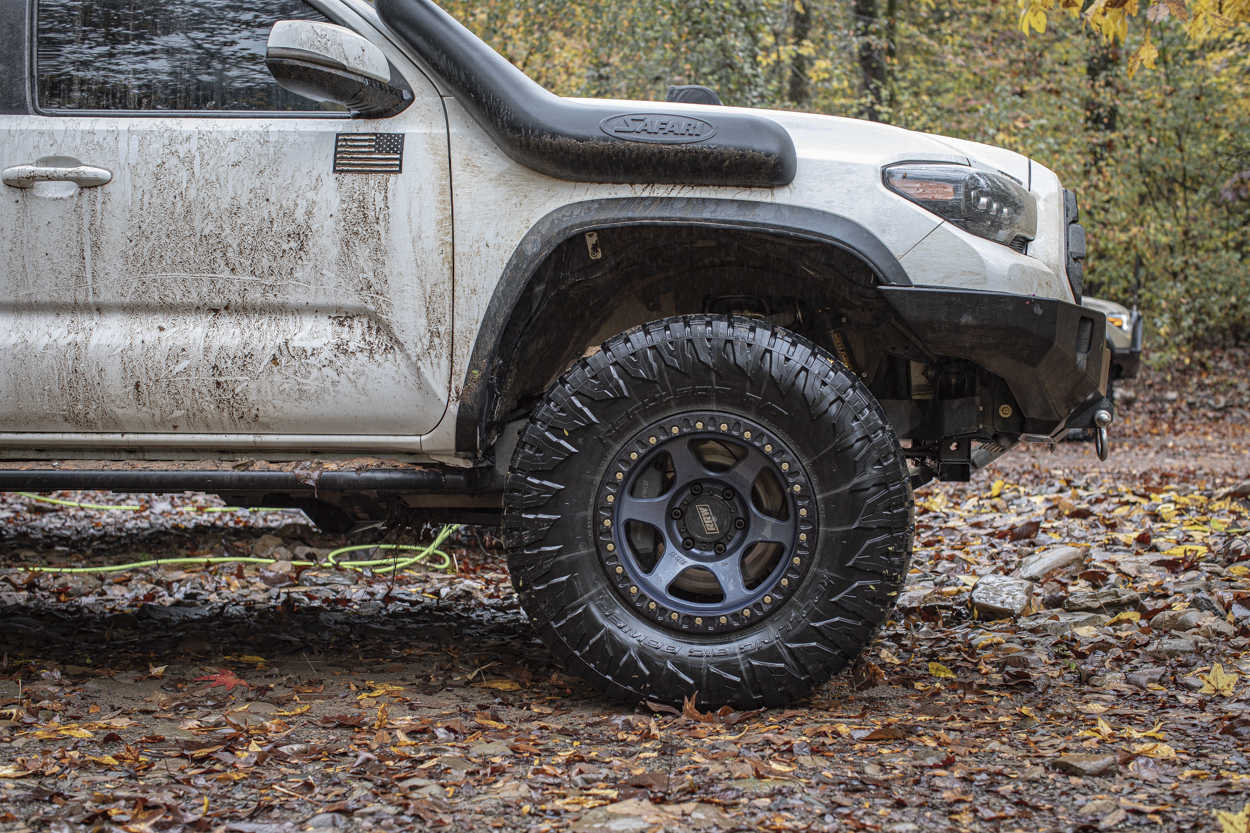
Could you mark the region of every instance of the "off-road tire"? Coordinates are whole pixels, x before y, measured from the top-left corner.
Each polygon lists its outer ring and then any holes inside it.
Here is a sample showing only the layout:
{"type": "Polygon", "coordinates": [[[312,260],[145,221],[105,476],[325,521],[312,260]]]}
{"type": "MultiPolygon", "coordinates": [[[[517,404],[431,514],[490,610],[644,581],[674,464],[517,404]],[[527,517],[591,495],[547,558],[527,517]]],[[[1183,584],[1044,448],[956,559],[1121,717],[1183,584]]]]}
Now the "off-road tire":
{"type": "MultiPolygon", "coordinates": [[[[503,527],[511,577],[523,606],[544,641],[573,672],[617,698],[677,704],[697,692],[700,706],[773,707],[809,693],[865,649],[893,607],[909,565],[914,525],[913,495],[898,440],[877,402],[858,379],[827,352],[791,332],[750,319],[703,315],[664,319],[613,337],[596,353],[577,362],[547,393],[522,431],[507,478],[503,527]],[[610,526],[614,491],[630,481],[631,456],[688,431],[692,437],[717,431],[779,473],[798,523],[790,525],[796,544],[768,579],[783,595],[765,596],[736,616],[704,617],[665,608],[666,600],[685,610],[680,598],[639,599],[610,526]]],[[[699,509],[703,513],[735,511],[729,499],[699,509]]],[[[635,499],[621,493],[614,505],[635,499]]]]}

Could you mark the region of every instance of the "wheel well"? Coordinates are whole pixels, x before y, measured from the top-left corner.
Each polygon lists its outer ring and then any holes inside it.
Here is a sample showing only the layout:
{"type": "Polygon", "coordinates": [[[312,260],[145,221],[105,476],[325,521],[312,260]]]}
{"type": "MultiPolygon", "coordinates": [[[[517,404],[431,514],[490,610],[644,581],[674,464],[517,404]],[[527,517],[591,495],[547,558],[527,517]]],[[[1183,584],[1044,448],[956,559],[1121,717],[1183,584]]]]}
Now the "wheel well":
{"type": "Polygon", "coordinates": [[[761,318],[810,338],[837,355],[871,385],[888,354],[923,357],[923,350],[896,326],[893,311],[876,290],[878,280],[872,267],[856,254],[827,242],[799,239],[776,232],[684,225],[604,227],[577,233],[556,246],[534,272],[504,325],[494,360],[488,365],[487,400],[480,437],[488,448],[504,423],[524,416],[543,393],[571,364],[610,336],[646,322],[675,315],[709,312],[741,314],[761,318]]]}

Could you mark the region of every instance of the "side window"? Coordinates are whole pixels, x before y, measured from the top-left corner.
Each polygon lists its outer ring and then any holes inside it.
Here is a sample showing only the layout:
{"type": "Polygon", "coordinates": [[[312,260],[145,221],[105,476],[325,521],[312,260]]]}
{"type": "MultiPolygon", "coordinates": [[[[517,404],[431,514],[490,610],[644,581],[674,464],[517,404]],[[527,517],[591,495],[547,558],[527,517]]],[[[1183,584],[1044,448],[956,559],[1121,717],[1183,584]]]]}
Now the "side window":
{"type": "Polygon", "coordinates": [[[316,111],[344,109],[339,106],[313,101],[279,87],[266,68],[265,53],[269,30],[275,21],[287,19],[331,21],[301,0],[41,0],[37,4],[37,103],[43,110],[316,111]]]}

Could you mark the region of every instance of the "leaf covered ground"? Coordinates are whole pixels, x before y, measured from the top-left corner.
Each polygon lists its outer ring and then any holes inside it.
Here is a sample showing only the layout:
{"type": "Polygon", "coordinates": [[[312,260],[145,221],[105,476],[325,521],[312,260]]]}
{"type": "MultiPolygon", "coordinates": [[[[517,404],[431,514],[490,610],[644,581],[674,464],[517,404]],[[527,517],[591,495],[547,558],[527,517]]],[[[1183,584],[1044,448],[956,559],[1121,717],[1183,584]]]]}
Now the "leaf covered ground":
{"type": "MultiPolygon", "coordinates": [[[[792,707],[755,713],[622,706],[585,689],[536,641],[509,587],[497,541],[484,529],[464,529],[450,542],[456,573],[418,570],[394,578],[290,563],[318,561],[346,540],[316,532],[296,513],[203,512],[216,501],[193,495],[140,498],[141,511],[83,510],[3,495],[0,513],[0,830],[240,831],[471,829],[542,831],[769,830],[1000,831],[1145,829],[1243,831],[1250,785],[1250,397],[1234,363],[1168,374],[1154,371],[1122,392],[1127,408],[1110,462],[1100,465],[1087,442],[1016,450],[969,484],[936,484],[919,491],[916,557],[898,613],[859,664],[792,707]],[[1034,580],[1019,616],[994,622],[971,602],[981,577],[1024,573],[1061,562],[1034,580]],[[104,565],[155,557],[268,555],[272,566],[177,565],[103,574],[54,575],[26,572],[32,565],[104,565]]],[[[122,504],[119,495],[79,494],[74,500],[122,504]]]]}

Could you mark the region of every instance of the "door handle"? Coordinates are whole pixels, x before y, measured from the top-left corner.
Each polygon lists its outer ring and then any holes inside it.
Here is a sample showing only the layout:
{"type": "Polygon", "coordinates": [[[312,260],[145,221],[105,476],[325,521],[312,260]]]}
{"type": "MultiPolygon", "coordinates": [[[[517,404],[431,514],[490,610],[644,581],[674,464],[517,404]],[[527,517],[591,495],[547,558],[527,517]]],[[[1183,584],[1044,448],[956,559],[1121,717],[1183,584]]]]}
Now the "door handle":
{"type": "Polygon", "coordinates": [[[25,189],[31,188],[36,182],[72,182],[82,188],[103,186],[112,180],[111,172],[103,168],[82,164],[68,166],[64,165],[47,165],[35,163],[15,166],[4,169],[0,177],[5,185],[25,189]]]}

